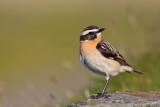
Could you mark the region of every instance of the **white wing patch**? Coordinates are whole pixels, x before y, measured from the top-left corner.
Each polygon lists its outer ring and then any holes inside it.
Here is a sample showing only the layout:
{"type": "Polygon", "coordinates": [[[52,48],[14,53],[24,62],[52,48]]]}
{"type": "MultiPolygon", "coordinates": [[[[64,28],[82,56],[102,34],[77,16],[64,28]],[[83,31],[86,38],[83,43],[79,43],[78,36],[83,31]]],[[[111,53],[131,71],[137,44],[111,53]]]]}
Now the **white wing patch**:
{"type": "Polygon", "coordinates": [[[108,58],[113,60],[115,58],[112,57],[110,57],[108,58]]]}
{"type": "Polygon", "coordinates": [[[102,50],[103,49],[107,49],[105,47],[101,45],[102,50]]]}

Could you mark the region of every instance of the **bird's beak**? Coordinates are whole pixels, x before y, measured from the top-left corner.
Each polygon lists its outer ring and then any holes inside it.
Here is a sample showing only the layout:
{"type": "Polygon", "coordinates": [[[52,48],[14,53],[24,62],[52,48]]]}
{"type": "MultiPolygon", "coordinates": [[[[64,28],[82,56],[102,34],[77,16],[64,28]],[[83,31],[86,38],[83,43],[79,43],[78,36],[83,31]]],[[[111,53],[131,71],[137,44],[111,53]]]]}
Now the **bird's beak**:
{"type": "Polygon", "coordinates": [[[105,30],[105,28],[102,28],[98,30],[97,33],[99,33],[105,30]]]}

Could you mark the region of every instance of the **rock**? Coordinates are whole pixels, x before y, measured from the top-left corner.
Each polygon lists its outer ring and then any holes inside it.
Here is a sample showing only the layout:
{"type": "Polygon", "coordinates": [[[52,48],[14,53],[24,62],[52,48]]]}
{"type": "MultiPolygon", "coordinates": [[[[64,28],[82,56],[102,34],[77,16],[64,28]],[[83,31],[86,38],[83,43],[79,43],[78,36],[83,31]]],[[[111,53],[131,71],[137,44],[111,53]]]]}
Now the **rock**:
{"type": "Polygon", "coordinates": [[[109,93],[105,93],[105,95],[99,98],[94,97],[98,95],[99,94],[94,94],[92,95],[84,101],[80,102],[77,102],[70,105],[67,107],[160,107],[160,92],[155,92],[151,91],[153,92],[117,92],[109,93]]]}

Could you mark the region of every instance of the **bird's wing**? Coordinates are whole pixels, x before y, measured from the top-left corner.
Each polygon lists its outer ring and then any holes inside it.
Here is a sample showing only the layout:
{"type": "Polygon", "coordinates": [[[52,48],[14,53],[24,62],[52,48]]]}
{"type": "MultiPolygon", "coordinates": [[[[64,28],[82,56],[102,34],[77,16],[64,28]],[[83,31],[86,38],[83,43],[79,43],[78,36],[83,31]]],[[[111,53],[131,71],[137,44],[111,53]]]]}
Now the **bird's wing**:
{"type": "Polygon", "coordinates": [[[135,72],[140,74],[144,74],[143,73],[131,67],[132,66],[128,64],[124,58],[115,48],[111,46],[109,42],[102,40],[97,44],[97,46],[96,47],[99,52],[105,57],[116,61],[119,63],[120,63],[121,66],[125,66],[129,67],[135,72]]]}
{"type": "Polygon", "coordinates": [[[97,46],[96,47],[99,52],[105,57],[116,61],[119,63],[121,64],[119,65],[127,66],[131,67],[126,61],[122,55],[113,47],[111,46],[109,42],[102,40],[97,44],[97,46]]]}

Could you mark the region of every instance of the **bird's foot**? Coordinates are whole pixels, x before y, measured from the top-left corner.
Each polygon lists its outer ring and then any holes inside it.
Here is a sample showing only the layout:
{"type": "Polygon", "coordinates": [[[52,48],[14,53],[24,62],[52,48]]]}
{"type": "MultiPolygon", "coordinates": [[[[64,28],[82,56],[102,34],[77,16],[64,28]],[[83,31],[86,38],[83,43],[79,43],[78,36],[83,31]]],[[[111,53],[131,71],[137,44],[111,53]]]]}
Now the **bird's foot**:
{"type": "Polygon", "coordinates": [[[112,96],[110,95],[106,95],[106,93],[98,93],[97,95],[93,95],[92,94],[91,99],[97,99],[104,98],[108,98],[112,96]]]}

